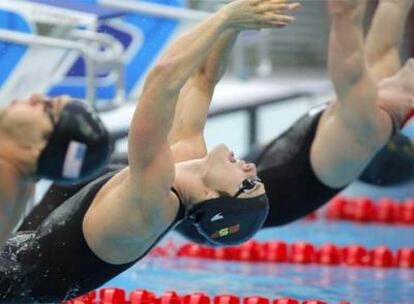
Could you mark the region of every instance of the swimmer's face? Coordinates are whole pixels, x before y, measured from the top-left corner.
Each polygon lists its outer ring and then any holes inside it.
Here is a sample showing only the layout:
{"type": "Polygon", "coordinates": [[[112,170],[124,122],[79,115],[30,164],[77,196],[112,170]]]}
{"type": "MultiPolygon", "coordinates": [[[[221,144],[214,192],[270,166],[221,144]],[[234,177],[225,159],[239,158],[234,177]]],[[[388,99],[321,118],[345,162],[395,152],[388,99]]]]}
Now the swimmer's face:
{"type": "MultiPolygon", "coordinates": [[[[257,171],[256,166],[252,163],[246,163],[245,161],[236,159],[233,152],[225,145],[218,145],[206,156],[206,168],[204,176],[204,181],[207,187],[224,195],[234,196],[245,179],[249,177],[257,177],[257,171]]],[[[254,188],[245,193],[239,195],[240,198],[254,197],[265,193],[264,185],[261,183],[257,183],[254,188]]]]}
{"type": "Polygon", "coordinates": [[[35,94],[27,99],[19,99],[13,100],[6,110],[3,119],[2,126],[7,129],[9,134],[20,139],[24,139],[29,144],[34,144],[45,145],[48,139],[53,131],[55,122],[59,119],[60,114],[63,107],[67,102],[68,98],[65,96],[61,96],[51,99],[39,94],[35,94]]]}

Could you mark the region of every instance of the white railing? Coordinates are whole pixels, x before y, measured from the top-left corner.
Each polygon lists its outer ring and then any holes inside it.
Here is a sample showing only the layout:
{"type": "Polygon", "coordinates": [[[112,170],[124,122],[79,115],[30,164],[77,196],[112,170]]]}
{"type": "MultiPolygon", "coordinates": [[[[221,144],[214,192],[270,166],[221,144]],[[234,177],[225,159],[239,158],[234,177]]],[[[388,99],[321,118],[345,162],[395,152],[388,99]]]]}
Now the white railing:
{"type": "Polygon", "coordinates": [[[112,68],[113,66],[116,73],[116,95],[111,103],[112,108],[121,105],[126,99],[125,83],[124,66],[123,59],[122,61],[124,50],[122,44],[117,40],[111,36],[107,34],[90,31],[82,30],[73,30],[69,33],[73,38],[93,42],[97,42],[99,46],[103,46],[110,51],[106,53],[101,51],[96,52],[96,54],[101,54],[101,56],[95,55],[94,59],[98,66],[108,65],[112,68]]]}
{"type": "Polygon", "coordinates": [[[127,10],[133,12],[146,14],[173,19],[193,21],[199,21],[205,18],[210,15],[210,13],[192,9],[172,7],[172,6],[165,5],[140,1],[122,0],[98,0],[98,3],[102,5],[119,9],[127,10]]]}
{"type": "Polygon", "coordinates": [[[37,35],[30,34],[26,34],[8,30],[4,30],[0,29],[0,40],[18,44],[31,45],[43,46],[52,47],[63,49],[71,50],[79,52],[84,59],[86,64],[87,78],[87,99],[90,103],[94,103],[96,99],[96,88],[95,77],[96,65],[94,59],[95,54],[95,50],[89,47],[84,44],[79,42],[48,37],[37,35]]]}
{"type": "Polygon", "coordinates": [[[33,3],[28,1],[6,0],[0,0],[0,8],[13,11],[24,15],[33,22],[40,23],[52,23],[57,25],[70,26],[74,27],[79,26],[90,28],[95,28],[97,25],[97,18],[93,14],[76,11],[38,3],[33,3]]]}

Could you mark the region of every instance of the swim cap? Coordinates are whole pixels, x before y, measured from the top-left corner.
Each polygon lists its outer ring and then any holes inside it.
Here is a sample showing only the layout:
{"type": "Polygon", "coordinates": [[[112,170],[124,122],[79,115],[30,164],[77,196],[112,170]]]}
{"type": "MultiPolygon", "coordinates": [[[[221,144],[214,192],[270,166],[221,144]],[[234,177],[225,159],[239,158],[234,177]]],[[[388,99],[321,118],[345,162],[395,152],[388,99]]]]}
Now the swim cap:
{"type": "Polygon", "coordinates": [[[65,105],[60,114],[59,120],[55,124],[54,129],[46,146],[39,157],[38,162],[37,173],[38,177],[48,179],[58,183],[76,183],[88,178],[98,173],[101,168],[108,163],[112,150],[112,143],[108,132],[92,107],[81,101],[71,100],[65,105]]]}
{"type": "Polygon", "coordinates": [[[268,214],[269,202],[266,193],[252,198],[237,198],[224,196],[217,198],[204,201],[194,206],[189,210],[188,215],[199,232],[210,243],[221,246],[225,246],[236,245],[244,242],[251,238],[262,226],[268,214]]]}

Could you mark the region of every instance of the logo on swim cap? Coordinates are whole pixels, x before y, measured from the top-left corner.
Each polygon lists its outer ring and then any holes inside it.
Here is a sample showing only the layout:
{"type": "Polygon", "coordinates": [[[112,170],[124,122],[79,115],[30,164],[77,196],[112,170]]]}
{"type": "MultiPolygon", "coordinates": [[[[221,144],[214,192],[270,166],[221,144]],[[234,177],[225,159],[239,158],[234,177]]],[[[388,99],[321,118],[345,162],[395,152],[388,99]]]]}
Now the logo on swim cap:
{"type": "Polygon", "coordinates": [[[233,234],[234,234],[240,231],[240,226],[241,225],[237,224],[235,225],[221,229],[215,232],[210,236],[214,239],[215,239],[227,236],[233,234]]]}
{"type": "Polygon", "coordinates": [[[219,213],[218,213],[211,218],[210,221],[213,222],[219,220],[224,219],[224,217],[220,211],[219,213]]]}
{"type": "Polygon", "coordinates": [[[87,150],[87,146],[86,145],[76,141],[71,141],[69,144],[64,162],[62,174],[64,178],[79,178],[87,150]]]}
{"type": "Polygon", "coordinates": [[[225,246],[241,244],[251,238],[262,226],[268,214],[269,203],[266,195],[264,194],[258,196],[249,198],[238,198],[223,196],[201,202],[193,206],[188,212],[188,217],[192,220],[193,224],[197,229],[199,233],[205,237],[207,241],[215,245],[225,246]]]}

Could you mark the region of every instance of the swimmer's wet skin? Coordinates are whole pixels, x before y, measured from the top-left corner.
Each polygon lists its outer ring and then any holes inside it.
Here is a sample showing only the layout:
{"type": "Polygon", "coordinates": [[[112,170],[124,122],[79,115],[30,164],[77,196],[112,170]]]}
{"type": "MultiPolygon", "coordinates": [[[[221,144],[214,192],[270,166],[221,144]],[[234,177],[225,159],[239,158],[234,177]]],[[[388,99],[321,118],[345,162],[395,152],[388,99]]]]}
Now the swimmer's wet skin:
{"type": "MultiPolygon", "coordinates": [[[[408,60],[404,66],[400,65],[399,51],[407,17],[413,5],[414,0],[394,1],[380,1],[364,47],[362,19],[365,11],[366,1],[339,1],[331,1],[332,23],[329,56],[329,70],[339,99],[311,110],[280,136],[266,146],[257,158],[258,175],[265,184],[270,204],[268,216],[263,227],[273,227],[289,223],[302,217],[320,207],[360,175],[378,151],[399,128],[413,107],[412,101],[414,96],[414,60],[408,60]],[[341,45],[349,46],[342,50],[341,45]],[[349,63],[353,64],[351,69],[349,63]]],[[[197,232],[190,221],[186,220],[176,228],[189,239],[199,243],[214,245],[197,232]]]]}
{"type": "Polygon", "coordinates": [[[0,186],[0,246],[2,246],[8,235],[19,220],[27,202],[33,194],[34,185],[39,178],[46,178],[52,181],[73,183],[89,178],[101,170],[108,162],[112,151],[110,138],[108,133],[93,109],[81,102],[62,96],[50,99],[44,96],[35,94],[26,100],[15,100],[8,106],[0,110],[0,167],[1,171],[0,186]]]}
{"type": "MultiPolygon", "coordinates": [[[[171,130],[177,101],[187,97],[178,95],[184,85],[193,86],[200,75],[200,71],[208,70],[207,63],[219,66],[220,62],[215,56],[220,50],[213,51],[214,59],[209,56],[215,46],[219,49],[227,44],[215,43],[228,31],[235,33],[247,29],[272,28],[286,26],[295,19],[288,14],[301,6],[297,3],[289,3],[283,0],[237,0],[228,4],[172,43],[146,78],[143,91],[131,124],[128,146],[129,168],[112,171],[88,184],[50,214],[33,230],[19,232],[9,239],[0,256],[0,302],[5,303],[61,302],[94,289],[126,269],[142,258],[157,242],[161,237],[188,214],[199,224],[199,230],[219,244],[228,242],[235,243],[243,241],[259,229],[267,214],[268,203],[262,183],[257,180],[255,165],[233,160],[231,151],[225,145],[220,145],[202,158],[197,158],[180,143],[170,147],[168,137],[171,130]],[[239,204],[241,208],[227,208],[225,201],[239,204]],[[174,159],[177,155],[188,160],[174,164],[174,159]],[[252,209],[253,218],[247,218],[245,207],[252,209]],[[211,213],[211,218],[203,219],[203,209],[211,213]],[[213,220],[215,226],[211,229],[207,224],[208,220],[213,220]],[[245,221],[253,224],[245,228],[245,221]],[[236,212],[242,212],[240,221],[236,212]],[[210,212],[217,207],[218,213],[210,212]]],[[[214,83],[217,76],[203,78],[214,83]]],[[[212,67],[212,74],[219,74],[218,68],[212,67]]],[[[204,87],[212,87],[208,81],[204,87]]]]}

